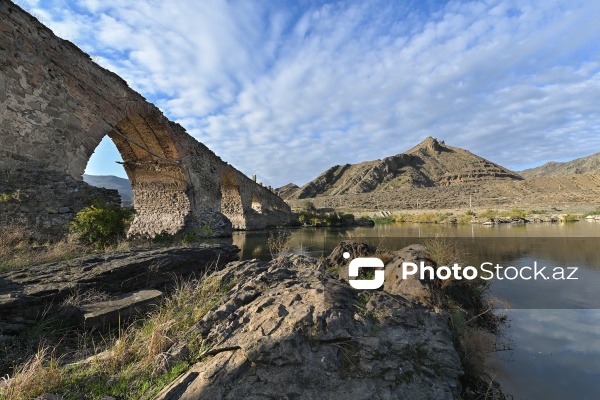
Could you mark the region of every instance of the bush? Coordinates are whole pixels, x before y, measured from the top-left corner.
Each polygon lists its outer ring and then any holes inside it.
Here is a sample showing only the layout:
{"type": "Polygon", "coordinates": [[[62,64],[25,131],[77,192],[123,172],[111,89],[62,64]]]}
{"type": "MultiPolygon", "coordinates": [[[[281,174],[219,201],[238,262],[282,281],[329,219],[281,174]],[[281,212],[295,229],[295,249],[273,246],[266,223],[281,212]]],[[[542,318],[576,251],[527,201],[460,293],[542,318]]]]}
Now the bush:
{"type": "Polygon", "coordinates": [[[457,223],[460,224],[467,224],[471,223],[472,219],[472,215],[467,213],[459,218],[458,217],[457,223]]]}
{"type": "Polygon", "coordinates": [[[498,212],[495,210],[491,210],[489,209],[485,211],[478,214],[477,216],[478,218],[489,219],[493,219],[498,216],[498,212]]]}
{"type": "Polygon", "coordinates": [[[513,208],[509,213],[508,217],[519,218],[525,218],[526,214],[525,210],[517,208],[513,208]]]}
{"type": "Polygon", "coordinates": [[[426,212],[419,214],[416,218],[416,222],[421,223],[438,223],[439,221],[439,215],[433,212],[426,212]]]}
{"type": "Polygon", "coordinates": [[[584,218],[588,216],[593,216],[600,215],[600,207],[597,207],[596,210],[585,213],[582,216],[582,218],[584,218]]]}
{"type": "Polygon", "coordinates": [[[545,210],[542,210],[532,209],[527,212],[528,215],[537,214],[544,214],[548,211],[545,210]]]}
{"type": "Polygon", "coordinates": [[[375,223],[376,224],[388,224],[396,222],[395,218],[392,216],[375,216],[371,218],[375,223]]]}
{"type": "Polygon", "coordinates": [[[579,218],[577,215],[570,212],[566,212],[565,214],[561,215],[561,221],[564,222],[575,222],[579,220],[579,218]]]}
{"type": "Polygon", "coordinates": [[[309,213],[313,213],[317,211],[317,209],[314,204],[310,201],[306,201],[304,204],[303,211],[305,211],[309,213]]]}
{"type": "Polygon", "coordinates": [[[82,209],[76,216],[70,226],[70,231],[78,235],[85,242],[98,248],[103,248],[110,244],[116,243],[120,239],[124,237],[127,229],[133,217],[133,211],[124,208],[102,204],[98,204],[82,209]]]}

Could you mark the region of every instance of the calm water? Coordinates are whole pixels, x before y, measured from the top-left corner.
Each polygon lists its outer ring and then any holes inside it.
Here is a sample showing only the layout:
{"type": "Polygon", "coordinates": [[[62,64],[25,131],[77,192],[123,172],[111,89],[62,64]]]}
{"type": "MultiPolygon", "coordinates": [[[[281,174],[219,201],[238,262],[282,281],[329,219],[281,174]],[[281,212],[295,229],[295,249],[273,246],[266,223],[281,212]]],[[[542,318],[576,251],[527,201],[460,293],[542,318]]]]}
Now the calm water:
{"type": "MultiPolygon", "coordinates": [[[[510,321],[505,330],[513,351],[495,353],[502,372],[498,378],[506,393],[517,399],[600,399],[600,222],[582,221],[568,224],[541,224],[486,226],[454,226],[411,224],[394,224],[365,228],[342,229],[328,228],[305,228],[291,231],[290,250],[296,253],[319,257],[328,254],[342,240],[353,238],[395,250],[440,234],[455,237],[465,252],[466,264],[476,266],[485,261],[504,266],[545,266],[550,277],[554,267],[579,268],[574,275],[579,280],[495,280],[491,287],[493,296],[502,300],[510,321]]],[[[275,232],[234,232],[233,243],[240,247],[242,259],[258,258],[270,259],[267,239],[275,232]]]]}

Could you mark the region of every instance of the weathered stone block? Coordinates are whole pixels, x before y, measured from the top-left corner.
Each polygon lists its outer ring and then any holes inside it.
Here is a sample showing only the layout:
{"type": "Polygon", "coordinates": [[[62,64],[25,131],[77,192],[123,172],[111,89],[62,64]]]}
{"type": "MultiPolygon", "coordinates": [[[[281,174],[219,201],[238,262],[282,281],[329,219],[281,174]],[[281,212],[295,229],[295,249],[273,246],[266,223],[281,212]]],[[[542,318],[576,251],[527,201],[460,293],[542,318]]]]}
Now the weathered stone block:
{"type": "Polygon", "coordinates": [[[96,328],[106,328],[115,327],[159,305],[163,295],[162,291],[154,290],[141,290],[132,293],[128,293],[121,295],[116,299],[84,306],[79,308],[81,314],[80,319],[81,326],[87,329],[96,328]]]}

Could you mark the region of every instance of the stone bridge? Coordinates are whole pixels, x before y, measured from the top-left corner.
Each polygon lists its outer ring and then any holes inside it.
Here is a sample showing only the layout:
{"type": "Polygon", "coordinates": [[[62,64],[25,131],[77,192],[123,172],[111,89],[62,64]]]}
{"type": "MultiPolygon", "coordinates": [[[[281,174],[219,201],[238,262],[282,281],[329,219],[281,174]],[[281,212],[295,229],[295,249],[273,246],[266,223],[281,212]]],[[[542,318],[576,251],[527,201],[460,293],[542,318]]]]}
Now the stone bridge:
{"type": "MultiPolygon", "coordinates": [[[[10,1],[0,0],[0,189],[8,203],[19,196],[14,194],[29,191],[28,200],[15,201],[9,209],[16,213],[36,215],[36,221],[49,221],[44,215],[73,213],[77,211],[69,197],[82,191],[82,176],[90,157],[102,139],[107,135],[113,140],[123,159],[125,170],[133,187],[136,216],[129,233],[153,236],[164,231],[171,233],[197,229],[209,235],[228,235],[234,229],[257,229],[290,223],[290,207],[269,189],[253,181],[224,161],[188,134],[182,126],[168,120],[157,107],[129,87],[123,79],[93,62],[90,57],[70,42],[60,39],[47,27],[10,1]],[[33,192],[30,187],[39,184],[45,173],[75,181],[62,194],[33,192]]],[[[59,218],[52,221],[64,222],[70,218],[59,218]]]]}

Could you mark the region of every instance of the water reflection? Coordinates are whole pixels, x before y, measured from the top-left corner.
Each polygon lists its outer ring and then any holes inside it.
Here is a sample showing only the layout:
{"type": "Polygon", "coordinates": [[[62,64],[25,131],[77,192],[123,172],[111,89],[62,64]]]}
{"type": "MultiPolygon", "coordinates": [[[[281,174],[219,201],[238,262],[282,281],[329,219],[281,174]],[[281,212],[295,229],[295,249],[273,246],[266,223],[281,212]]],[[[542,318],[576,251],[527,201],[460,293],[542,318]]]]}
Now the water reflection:
{"type": "Polygon", "coordinates": [[[600,310],[589,310],[508,310],[508,316],[511,322],[509,333],[513,343],[511,357],[503,356],[500,361],[508,375],[498,378],[506,393],[513,395],[515,399],[600,399],[600,389],[598,385],[600,374],[600,310]]]}

